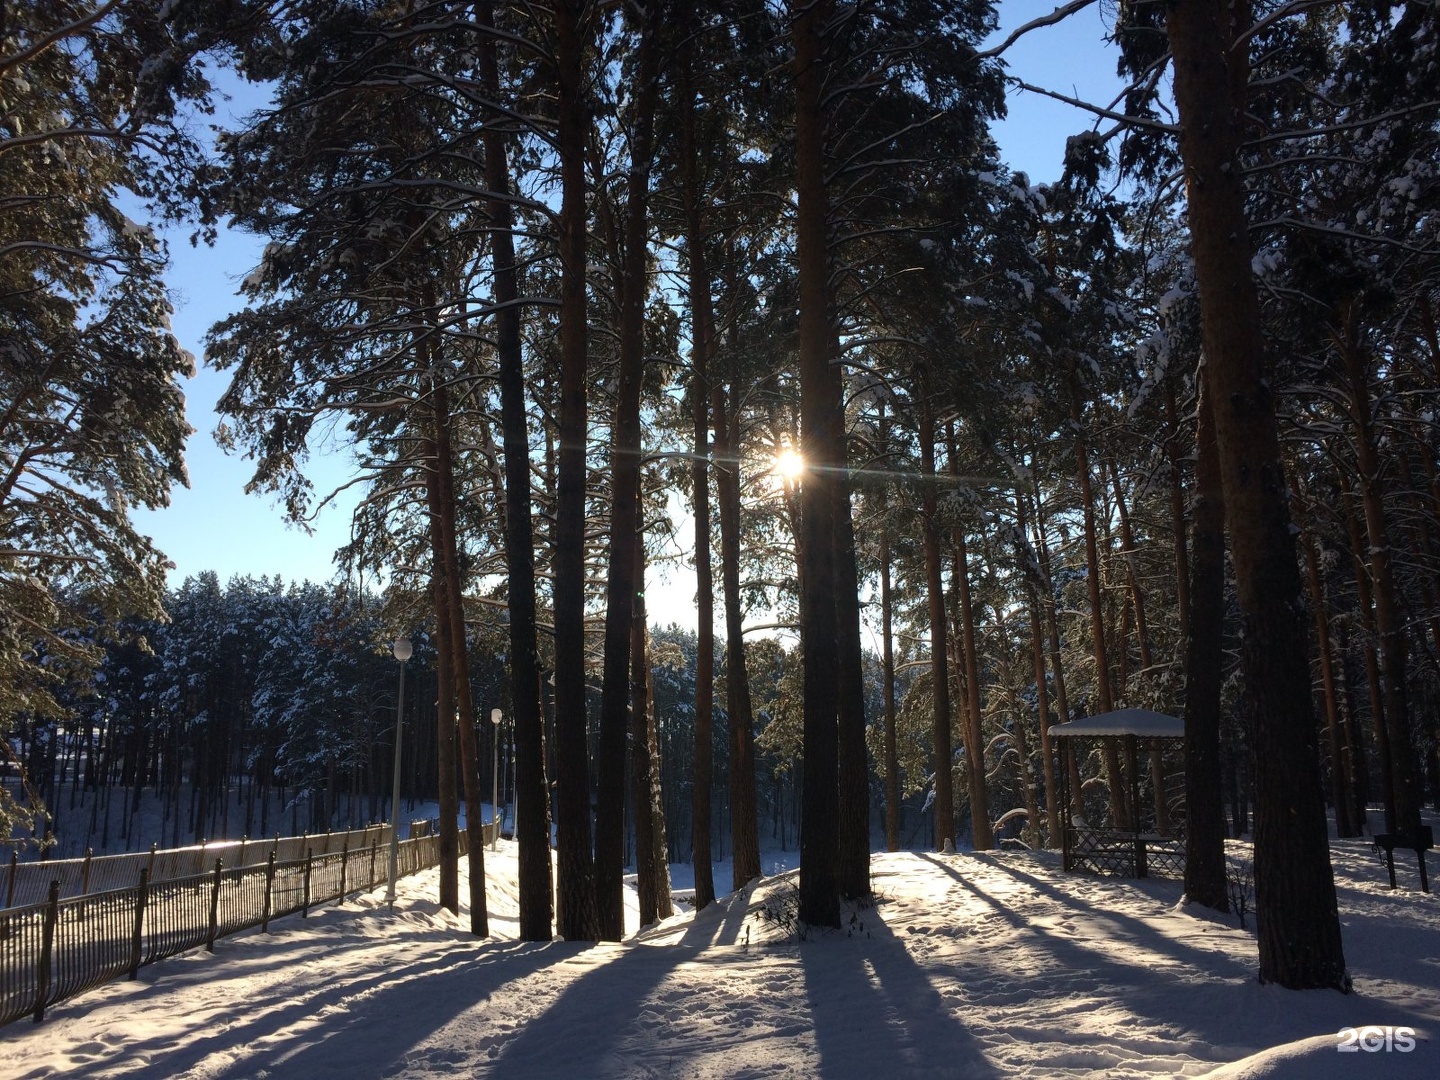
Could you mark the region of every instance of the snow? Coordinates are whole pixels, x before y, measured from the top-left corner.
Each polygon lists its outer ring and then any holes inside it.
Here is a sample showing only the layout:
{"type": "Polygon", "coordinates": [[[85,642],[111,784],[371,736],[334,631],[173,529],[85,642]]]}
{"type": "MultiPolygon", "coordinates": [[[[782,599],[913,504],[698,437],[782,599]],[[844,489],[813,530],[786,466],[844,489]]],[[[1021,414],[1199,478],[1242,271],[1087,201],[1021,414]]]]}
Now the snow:
{"type": "Polygon", "coordinates": [[[219,942],[213,955],[200,951],[144,968],[138,981],[114,983],[55,1007],[43,1025],[9,1025],[0,1077],[204,1077],[729,1077],[1348,1077],[1440,1075],[1440,897],[1413,892],[1414,864],[1393,893],[1368,842],[1334,841],[1338,894],[1355,994],[1287,991],[1255,981],[1255,939],[1229,918],[1182,904],[1179,883],[1063,875],[1056,853],[876,854],[872,863],[878,906],[848,910],[842,932],[793,934],[793,869],[765,878],[696,915],[686,912],[617,944],[516,943],[515,846],[485,853],[493,940],[470,939],[464,922],[434,904],[435,871],[403,881],[393,914],[376,893],[219,942]],[[1340,1051],[1342,1028],[1414,1028],[1414,1048],[1352,1052],[1340,1051]]]}
{"type": "Polygon", "coordinates": [[[1050,736],[1113,736],[1134,735],[1153,738],[1182,738],[1184,734],[1183,719],[1140,708],[1125,708],[1050,726],[1050,736]]]}

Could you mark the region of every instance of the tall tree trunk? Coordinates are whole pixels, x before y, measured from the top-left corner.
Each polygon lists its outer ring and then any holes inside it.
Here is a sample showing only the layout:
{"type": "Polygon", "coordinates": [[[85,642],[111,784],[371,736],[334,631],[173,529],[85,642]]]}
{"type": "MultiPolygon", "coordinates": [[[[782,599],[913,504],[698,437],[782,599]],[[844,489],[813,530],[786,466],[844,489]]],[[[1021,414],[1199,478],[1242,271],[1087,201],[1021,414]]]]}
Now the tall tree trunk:
{"type": "MultiPolygon", "coordinates": [[[[451,596],[446,579],[448,561],[441,522],[443,516],[437,433],[432,422],[432,431],[421,441],[432,559],[432,599],[436,620],[436,669],[437,777],[440,861],[439,870],[439,903],[453,912],[459,912],[458,879],[458,802],[456,788],[456,745],[454,652],[450,644],[454,626],[449,613],[451,596]]],[[[417,341],[417,361],[420,372],[434,370],[434,341],[422,333],[417,341]]],[[[331,811],[327,809],[326,828],[330,827],[331,811]]],[[[433,382],[428,389],[434,393],[433,382]]]]}
{"type": "Polygon", "coordinates": [[[1369,769],[1354,687],[1356,681],[1351,661],[1352,655],[1346,623],[1340,622],[1336,629],[1336,651],[1339,663],[1344,710],[1344,729],[1350,769],[1349,785],[1353,799],[1351,817],[1363,834],[1368,829],[1369,769]]]}
{"type": "Polygon", "coordinates": [[[1360,646],[1364,657],[1370,712],[1380,770],[1381,795],[1387,824],[1394,819],[1392,762],[1378,654],[1375,644],[1377,635],[1371,578],[1364,556],[1365,545],[1360,523],[1355,510],[1355,500],[1348,476],[1341,469],[1338,474],[1357,595],[1356,606],[1360,614],[1363,633],[1360,646]]]}
{"type": "Polygon", "coordinates": [[[761,873],[759,845],[752,702],[745,656],[739,570],[740,555],[739,400],[733,397],[727,409],[726,394],[717,382],[711,394],[711,411],[713,415],[717,494],[721,533],[722,585],[726,627],[726,691],[730,755],[730,818],[733,854],[732,889],[739,889],[761,873]]]}
{"type": "MultiPolygon", "coordinates": [[[[444,583],[438,529],[432,523],[431,532],[432,554],[432,596],[436,619],[435,645],[437,752],[436,757],[439,830],[439,903],[456,914],[459,910],[458,879],[458,801],[456,787],[456,744],[453,651],[450,644],[452,625],[449,616],[449,595],[444,583]]],[[[427,497],[431,502],[430,512],[433,520],[439,515],[431,491],[434,482],[427,477],[427,497]]],[[[434,441],[426,440],[427,461],[434,461],[434,441]]],[[[326,829],[330,828],[331,817],[327,814],[326,829]]]]}
{"type": "MultiPolygon", "coordinates": [[[[1017,760],[1017,782],[1021,789],[1027,823],[1023,838],[1026,842],[1035,843],[1034,838],[1042,835],[1045,831],[1040,809],[1036,782],[1032,764],[1032,751],[1025,707],[1019,705],[1020,696],[1016,694],[1011,699],[1016,705],[1013,715],[1014,722],[1012,741],[1017,760]]],[[[1003,610],[996,610],[997,628],[1002,640],[1013,640],[1003,610]]],[[[998,571],[992,546],[987,542],[984,546],[986,566],[993,573],[998,571]]]]}
{"type": "MultiPolygon", "coordinates": [[[[880,524],[879,555],[880,592],[882,635],[884,777],[886,808],[886,849],[892,852],[899,850],[900,815],[900,789],[896,711],[896,689],[893,641],[893,601],[891,589],[891,564],[888,504],[889,483],[882,478],[877,491],[880,524]]],[[[889,446],[888,422],[882,402],[879,419],[880,445],[882,455],[889,446]]]]}
{"type": "Polygon", "coordinates": [[[645,302],[648,295],[648,195],[653,153],[653,119],[658,94],[659,6],[651,4],[641,30],[630,132],[630,153],[620,306],[618,390],[612,429],[610,542],[601,704],[595,863],[597,911],[601,939],[618,940],[624,937],[625,765],[630,683],[630,647],[637,574],[644,564],[634,557],[639,532],[641,435],[640,402],[644,370],[645,302]]]}
{"type": "Polygon", "coordinates": [[[687,287],[692,323],[690,406],[693,432],[692,482],[696,581],[697,641],[694,736],[694,768],[691,812],[695,910],[701,910],[715,900],[711,845],[714,665],[714,602],[709,485],[709,457],[710,364],[717,348],[700,187],[693,81],[695,37],[698,21],[692,8],[688,17],[680,97],[681,123],[682,190],[686,216],[687,287]]]}
{"type": "Polygon", "coordinates": [[[1108,464],[1111,475],[1121,533],[1121,543],[1124,550],[1128,580],[1135,619],[1135,625],[1142,674],[1151,668],[1152,660],[1144,598],[1135,561],[1136,544],[1118,470],[1114,462],[1110,460],[1108,464]]]}
{"type": "Polygon", "coordinates": [[[1335,809],[1337,835],[1342,838],[1360,835],[1351,816],[1353,801],[1350,795],[1348,781],[1349,776],[1339,717],[1339,704],[1332,663],[1328,608],[1314,535],[1308,535],[1302,538],[1310,596],[1316,630],[1317,651],[1325,704],[1326,727],[1329,746],[1332,801],[1335,809]]]}
{"type": "Polygon", "coordinates": [[[1361,337],[1356,300],[1345,306],[1341,325],[1332,335],[1346,375],[1355,434],[1359,489],[1366,529],[1384,693],[1385,724],[1391,764],[1391,796],[1387,801],[1387,832],[1418,837],[1423,794],[1418,758],[1410,726],[1406,640],[1398,599],[1384,510],[1380,460],[1371,409],[1369,367],[1361,337]]]}
{"type": "MultiPolygon", "coordinates": [[[[1154,678],[1150,673],[1153,661],[1149,639],[1144,596],[1135,560],[1136,544],[1118,470],[1114,461],[1110,460],[1108,464],[1111,476],[1124,554],[1140,659],[1140,674],[1146,678],[1154,678]]],[[[1162,751],[1153,747],[1148,753],[1157,832],[1162,835],[1170,835],[1169,811],[1165,789],[1162,751]]],[[[1135,807],[1137,819],[1141,808],[1135,807]]]]}
{"type": "MultiPolygon", "coordinates": [[[[456,528],[456,500],[448,388],[438,375],[432,379],[431,394],[435,454],[431,487],[437,492],[431,504],[432,532],[439,560],[440,586],[447,594],[443,612],[437,609],[437,618],[449,619],[448,643],[458,725],[457,738],[467,820],[470,923],[473,935],[488,936],[488,916],[485,888],[483,811],[480,787],[478,742],[470,677],[456,528]]],[[[427,296],[427,308],[433,311],[433,296],[427,296]]]]}
{"type": "Polygon", "coordinates": [[[1191,0],[1167,8],[1167,32],[1174,64],[1175,96],[1181,122],[1180,149],[1185,169],[1192,252],[1200,304],[1208,389],[1212,396],[1232,557],[1242,620],[1242,664],[1254,709],[1253,740],[1256,798],[1254,867],[1261,980],[1290,988],[1348,988],[1331,866],[1303,623],[1301,591],[1264,344],[1245,208],[1239,125],[1230,92],[1233,6],[1228,0],[1191,0]]]}
{"type": "MultiPolygon", "coordinates": [[[[1115,709],[1106,637],[1100,563],[1098,549],[1094,494],[1087,445],[1084,434],[1078,375],[1072,375],[1070,408],[1074,434],[1077,477],[1083,517],[1093,654],[1096,670],[1096,685],[1101,713],[1107,713],[1115,709]]],[[[1131,819],[1127,790],[1114,740],[1102,740],[1102,759],[1106,775],[1111,817],[1118,827],[1128,827],[1131,819]]]]}
{"type": "MultiPolygon", "coordinates": [[[[990,819],[979,667],[976,633],[976,613],[970,588],[967,545],[963,526],[958,523],[952,528],[964,672],[966,687],[966,750],[969,767],[969,792],[974,848],[983,851],[994,847],[993,831],[990,819]]],[[[953,426],[947,429],[950,474],[958,478],[959,465],[953,426]]]]}
{"type": "MultiPolygon", "coordinates": [[[[530,479],[530,455],[514,243],[510,180],[503,133],[494,125],[487,125],[483,134],[487,188],[495,194],[488,204],[496,307],[496,333],[505,471],[505,521],[511,703],[515,750],[515,795],[519,853],[519,934],[522,941],[549,941],[552,935],[553,904],[549,798],[545,764],[544,727],[536,619],[536,582],[530,479]]],[[[482,83],[490,99],[499,101],[498,63],[494,33],[482,33],[480,56],[482,83]]],[[[484,0],[476,5],[477,20],[483,28],[493,28],[493,4],[484,0]]]]}
{"type": "Polygon", "coordinates": [[[1186,521],[1181,430],[1177,415],[1176,393],[1173,379],[1166,379],[1165,384],[1165,409],[1167,428],[1165,448],[1170,484],[1170,502],[1174,560],[1176,576],[1176,601],[1180,641],[1188,639],[1190,614],[1189,583],[1190,576],[1186,532],[1186,521]]]}
{"type": "Polygon", "coordinates": [[[832,432],[836,441],[828,460],[837,464],[833,486],[834,602],[836,606],[838,715],[837,720],[839,807],[838,834],[838,871],[841,896],[851,899],[870,897],[870,812],[869,765],[866,740],[865,695],[859,599],[859,581],[852,514],[847,442],[843,422],[843,390],[838,340],[832,336],[833,361],[830,366],[832,400],[841,419],[832,432]]]}
{"type": "Polygon", "coordinates": [[[921,462],[922,502],[922,536],[930,628],[930,665],[932,688],[932,746],[934,769],[935,846],[940,849],[953,846],[955,835],[953,783],[948,627],[943,588],[935,454],[935,428],[932,408],[924,391],[922,379],[922,397],[919,403],[919,446],[921,462]]]}
{"type": "Polygon", "coordinates": [[[1049,702],[1041,607],[1038,592],[1044,581],[1036,555],[1031,546],[1025,492],[1017,487],[1015,500],[1017,529],[1020,539],[1017,554],[1021,563],[1030,626],[1033,675],[1035,680],[1045,794],[1046,847],[1055,847],[1061,843],[1059,794],[1050,729],[1049,702]]]}
{"type": "Polygon", "coordinates": [[[646,643],[647,631],[644,585],[646,560],[643,535],[641,530],[636,536],[635,550],[637,591],[631,626],[631,728],[630,732],[632,793],[634,811],[638,905],[640,927],[647,926],[670,915],[668,865],[665,859],[663,835],[664,824],[663,807],[658,798],[660,793],[657,749],[654,738],[653,712],[649,682],[649,667],[646,643]]]}
{"type": "Polygon", "coordinates": [[[587,402],[586,192],[585,159],[588,112],[583,89],[585,38],[588,34],[588,0],[559,0],[554,7],[558,95],[558,150],[562,190],[558,243],[561,265],[560,345],[561,373],[559,437],[553,589],[555,633],[554,708],[555,712],[557,795],[557,924],[560,935],[568,940],[595,940],[599,935],[592,848],[585,668],[585,521],[587,402]]]}
{"type": "MultiPolygon", "coordinates": [[[[1435,547],[1431,531],[1433,520],[1426,512],[1431,501],[1417,484],[1410,467],[1408,453],[1398,455],[1402,473],[1402,484],[1412,493],[1411,502],[1415,524],[1412,533],[1414,540],[1413,556],[1420,565],[1435,565],[1435,547]]],[[[1419,714],[1422,753],[1424,758],[1424,772],[1428,775],[1433,808],[1440,810],[1440,719],[1433,708],[1423,708],[1419,714]]],[[[1436,592],[1433,580],[1427,578],[1421,582],[1420,595],[1424,620],[1429,630],[1433,651],[1430,666],[1440,672],[1440,598],[1436,592]]],[[[1430,492],[1434,490],[1436,479],[1436,465],[1430,452],[1428,439],[1416,438],[1428,476],[1430,492]]]]}
{"type": "Polygon", "coordinates": [[[1187,899],[1222,912],[1229,911],[1224,843],[1226,828],[1221,772],[1221,700],[1225,603],[1224,498],[1210,389],[1204,384],[1202,367],[1197,434],[1195,480],[1192,520],[1189,634],[1185,643],[1185,762],[1187,820],[1185,884],[1187,899]]]}
{"type": "MultiPolygon", "coordinates": [[[[1035,543],[1041,578],[1038,584],[1044,594],[1043,608],[1051,665],[1055,682],[1055,698],[1059,724],[1071,721],[1065,678],[1058,619],[1057,600],[1052,576],[1043,497],[1032,469],[1032,482],[1035,498],[1035,543]]],[[[1063,766],[1067,771],[1067,782],[1072,814],[1083,815],[1083,789],[1077,761],[1073,752],[1065,754],[1063,766]]]]}
{"type": "Polygon", "coordinates": [[[838,695],[835,677],[839,665],[833,536],[835,499],[833,470],[844,464],[828,457],[839,442],[834,429],[843,421],[842,404],[834,399],[830,374],[832,320],[826,228],[829,207],[824,174],[825,122],[822,109],[823,68],[821,30],[831,20],[833,0],[792,5],[793,81],[796,97],[795,139],[797,260],[799,276],[799,360],[802,453],[807,464],[801,492],[800,546],[806,567],[800,583],[801,601],[804,729],[799,918],[812,926],[840,926],[837,735],[838,695]]]}

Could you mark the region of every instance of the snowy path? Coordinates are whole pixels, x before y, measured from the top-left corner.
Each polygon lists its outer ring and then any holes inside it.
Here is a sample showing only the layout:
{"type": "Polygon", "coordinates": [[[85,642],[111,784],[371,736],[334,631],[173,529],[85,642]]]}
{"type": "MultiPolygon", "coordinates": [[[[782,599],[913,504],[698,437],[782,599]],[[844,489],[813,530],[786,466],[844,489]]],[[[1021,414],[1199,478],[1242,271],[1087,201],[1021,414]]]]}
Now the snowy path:
{"type": "MultiPolygon", "coordinates": [[[[1051,855],[876,855],[873,865],[879,908],[855,912],[847,931],[796,943],[761,912],[780,909],[795,875],[773,877],[697,916],[681,915],[621,946],[470,941],[433,902],[434,873],[405,882],[396,914],[386,913],[378,893],[310,918],[282,920],[270,936],[251,933],[146,969],[138,982],[111,985],[56,1008],[45,1025],[0,1028],[0,1077],[119,1076],[219,1078],[510,1077],[935,1077],[1196,1076],[1266,1048],[1322,1036],[1288,1076],[1440,1076],[1440,1045],[1425,1040],[1411,1053],[1341,1055],[1335,1049],[1335,1033],[1346,1026],[1403,1025],[1440,1034],[1440,901],[1411,892],[1390,893],[1362,844],[1338,842],[1336,864],[1355,994],[1293,993],[1255,983],[1254,939],[1229,920],[1199,918],[1178,906],[1179,884],[1063,876],[1051,855]]],[[[492,924],[500,936],[515,932],[514,849],[504,844],[489,866],[492,924]]]]}

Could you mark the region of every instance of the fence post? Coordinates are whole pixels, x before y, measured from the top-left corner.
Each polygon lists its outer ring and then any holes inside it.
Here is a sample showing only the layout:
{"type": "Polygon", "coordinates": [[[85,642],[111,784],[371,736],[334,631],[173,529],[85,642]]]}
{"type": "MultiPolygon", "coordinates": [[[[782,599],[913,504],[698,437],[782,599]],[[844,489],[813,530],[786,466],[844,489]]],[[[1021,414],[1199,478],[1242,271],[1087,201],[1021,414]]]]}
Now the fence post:
{"type": "Polygon", "coordinates": [[[80,895],[85,895],[89,893],[89,887],[91,864],[93,856],[93,848],[87,847],[82,866],[82,877],[80,895]]]}
{"type": "Polygon", "coordinates": [[[245,850],[248,839],[248,833],[242,836],[237,857],[235,861],[235,866],[242,868],[246,866],[245,857],[245,850]]]}
{"type": "Polygon", "coordinates": [[[268,932],[268,926],[273,908],[272,895],[276,863],[275,854],[272,850],[267,861],[265,897],[262,914],[262,932],[268,932]]]}
{"type": "Polygon", "coordinates": [[[372,838],[370,849],[369,876],[369,882],[367,888],[373,889],[375,884],[375,864],[378,842],[378,838],[372,838]]]}
{"type": "Polygon", "coordinates": [[[152,841],[147,867],[151,877],[153,879],[154,866],[158,847],[158,843],[152,841]]]}
{"type": "Polygon", "coordinates": [[[348,846],[348,838],[342,845],[342,857],[339,890],[339,896],[337,902],[343,903],[347,892],[348,846]]]}
{"type": "Polygon", "coordinates": [[[51,984],[53,943],[58,914],[60,884],[58,879],[52,879],[49,890],[43,927],[36,996],[33,1014],[36,1023],[42,1022],[51,984]]]}
{"type": "Polygon", "coordinates": [[[136,979],[142,959],[142,940],[144,916],[148,903],[150,884],[149,868],[141,868],[140,879],[132,936],[131,963],[129,974],[130,979],[136,979]]]}
{"type": "Polygon", "coordinates": [[[308,917],[308,909],[310,905],[313,850],[307,846],[303,882],[303,894],[302,917],[308,917]]]}
{"type": "Polygon", "coordinates": [[[16,883],[18,860],[18,850],[12,850],[8,879],[6,902],[7,907],[13,906],[16,883]]]}
{"type": "Polygon", "coordinates": [[[206,946],[208,952],[213,953],[214,942],[217,934],[219,893],[220,891],[223,859],[217,857],[215,862],[211,901],[210,907],[208,932],[206,946]]]}

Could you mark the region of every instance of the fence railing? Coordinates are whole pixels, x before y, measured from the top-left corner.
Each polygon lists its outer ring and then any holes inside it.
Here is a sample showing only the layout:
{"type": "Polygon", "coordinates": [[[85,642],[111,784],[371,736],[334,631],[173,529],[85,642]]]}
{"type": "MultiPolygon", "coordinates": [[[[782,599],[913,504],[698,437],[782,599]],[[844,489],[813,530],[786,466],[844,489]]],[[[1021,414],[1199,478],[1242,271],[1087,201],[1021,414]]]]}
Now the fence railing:
{"type": "Polygon", "coordinates": [[[151,883],[205,874],[218,857],[230,868],[264,865],[272,855],[281,863],[304,859],[308,851],[324,854],[370,846],[374,842],[388,847],[391,826],[383,823],[356,830],[289,837],[250,838],[151,851],[36,862],[20,862],[13,852],[5,876],[3,898],[5,907],[32,905],[46,901],[51,881],[60,880],[62,899],[134,886],[142,869],[148,870],[151,883]]]}
{"type": "MultiPolygon", "coordinates": [[[[0,910],[0,1026],[30,1014],[38,1023],[48,1007],[116,978],[137,976],[139,967],[204,945],[213,951],[215,939],[257,926],[267,930],[270,920],[369,889],[386,881],[388,870],[388,828],[384,844],[373,828],[364,846],[316,852],[313,845],[302,857],[280,860],[274,848],[266,848],[263,862],[227,868],[221,855],[206,872],[157,880],[148,865],[139,867],[137,884],[65,898],[60,878],[52,876],[44,901],[0,910]]],[[[439,836],[427,836],[399,843],[398,878],[439,864],[439,836]]],[[[468,853],[468,833],[459,835],[461,857],[468,853]]],[[[494,826],[486,826],[485,839],[489,844],[494,826]]]]}

